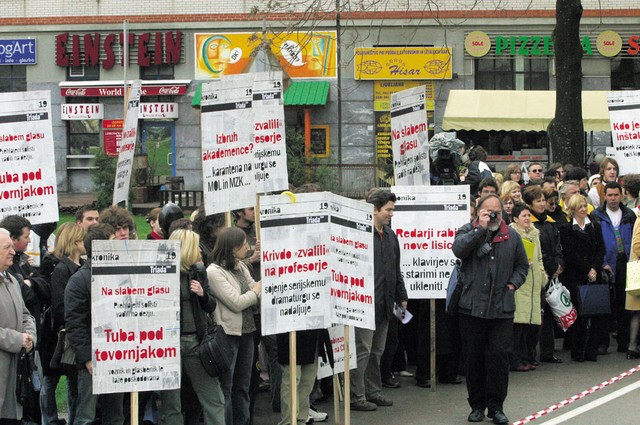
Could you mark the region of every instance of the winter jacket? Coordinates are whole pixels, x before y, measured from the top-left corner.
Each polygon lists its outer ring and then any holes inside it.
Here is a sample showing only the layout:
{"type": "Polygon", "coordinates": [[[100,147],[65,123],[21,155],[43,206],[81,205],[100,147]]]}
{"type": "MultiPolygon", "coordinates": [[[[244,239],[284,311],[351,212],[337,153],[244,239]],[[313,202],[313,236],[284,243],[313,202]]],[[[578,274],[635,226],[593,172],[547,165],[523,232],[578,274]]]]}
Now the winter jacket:
{"type": "Polygon", "coordinates": [[[378,324],[392,319],[394,304],[399,304],[403,301],[408,300],[406,289],[400,267],[401,256],[398,239],[391,228],[385,225],[383,228],[384,236],[381,238],[378,232],[374,230],[374,282],[375,322],[378,324]]]}
{"type": "MultiPolygon", "coordinates": [[[[255,292],[250,290],[241,295],[241,286],[232,271],[226,269],[213,262],[207,269],[207,274],[209,283],[211,290],[217,301],[217,307],[214,312],[214,317],[217,324],[221,325],[227,335],[242,336],[242,311],[259,303],[259,297],[255,292]]],[[[249,283],[250,288],[254,286],[255,282],[252,278],[245,264],[239,261],[237,265],[242,272],[249,283]]]]}
{"type": "Polygon", "coordinates": [[[461,273],[460,279],[463,285],[458,311],[463,314],[485,319],[513,319],[515,308],[515,292],[507,288],[507,283],[512,284],[517,290],[525,281],[530,266],[519,234],[502,221],[498,230],[493,234],[475,222],[466,224],[458,230],[453,243],[453,254],[462,260],[461,273]],[[490,247],[490,251],[485,253],[482,247],[490,247]]]}
{"type": "Polygon", "coordinates": [[[515,298],[516,308],[514,318],[514,323],[541,325],[541,295],[542,289],[548,280],[544,270],[540,239],[540,231],[533,226],[526,230],[521,229],[514,224],[509,226],[516,230],[523,240],[523,245],[525,240],[534,244],[533,256],[530,262],[529,271],[526,279],[523,285],[516,291],[515,298]]]}
{"type": "MultiPolygon", "coordinates": [[[[599,208],[593,214],[594,219],[599,222],[602,232],[605,249],[604,266],[609,265],[615,277],[616,265],[616,259],[618,252],[615,234],[615,229],[606,211],[606,202],[599,208]]],[[[620,205],[622,212],[622,218],[620,224],[619,229],[623,244],[625,253],[628,261],[630,256],[633,231],[636,218],[636,214],[627,207],[620,205]]]]}
{"type": "Polygon", "coordinates": [[[553,276],[560,265],[564,268],[564,261],[562,255],[562,246],[560,240],[560,235],[554,219],[549,216],[545,213],[539,215],[532,212],[531,219],[532,224],[539,230],[539,234],[540,244],[544,266],[544,270],[548,276],[553,276]]]}
{"type": "Polygon", "coordinates": [[[91,261],[87,260],[69,280],[65,289],[64,300],[64,319],[68,337],[72,348],[76,356],[76,364],[79,369],[84,368],[86,362],[92,360],[91,337],[91,261]]]}

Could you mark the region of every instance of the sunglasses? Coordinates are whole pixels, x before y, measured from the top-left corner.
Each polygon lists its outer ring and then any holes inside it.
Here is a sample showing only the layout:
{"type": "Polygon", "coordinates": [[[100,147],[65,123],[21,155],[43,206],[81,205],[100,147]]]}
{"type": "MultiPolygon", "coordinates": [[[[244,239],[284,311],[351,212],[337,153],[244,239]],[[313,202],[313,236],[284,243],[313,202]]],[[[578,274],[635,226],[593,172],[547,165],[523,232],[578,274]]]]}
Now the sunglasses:
{"type": "Polygon", "coordinates": [[[532,169],[531,172],[534,173],[540,173],[544,170],[540,169],[532,169]]]}
{"type": "Polygon", "coordinates": [[[552,201],[554,202],[547,202],[548,205],[552,206],[556,206],[558,204],[557,201],[552,201]]]}

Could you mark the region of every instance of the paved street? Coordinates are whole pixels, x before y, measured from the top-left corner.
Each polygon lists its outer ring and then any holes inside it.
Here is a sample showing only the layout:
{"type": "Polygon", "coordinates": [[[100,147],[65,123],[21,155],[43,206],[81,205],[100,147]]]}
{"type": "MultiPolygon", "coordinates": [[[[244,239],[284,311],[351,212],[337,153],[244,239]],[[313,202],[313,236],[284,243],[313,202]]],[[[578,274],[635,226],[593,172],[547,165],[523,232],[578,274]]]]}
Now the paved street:
{"type": "MultiPolygon", "coordinates": [[[[598,362],[575,363],[571,361],[568,351],[561,351],[556,354],[565,361],[559,365],[546,364],[534,371],[523,373],[511,372],[510,377],[509,395],[505,405],[505,412],[509,418],[513,422],[547,408],[612,378],[635,367],[640,363],[636,360],[627,360],[623,354],[613,353],[599,357],[598,362]]],[[[352,412],[351,423],[358,425],[391,424],[423,425],[428,424],[467,424],[466,418],[470,410],[466,401],[466,390],[464,385],[439,385],[436,392],[415,386],[413,378],[400,378],[402,385],[400,389],[385,389],[384,395],[394,400],[394,407],[379,408],[374,412],[352,412]]],[[[640,371],[572,403],[529,423],[550,425],[557,424],[586,425],[607,423],[614,418],[616,425],[637,424],[640,398],[640,371]],[[596,401],[603,404],[594,407],[596,401]],[[625,394],[619,395],[624,391],[630,391],[625,394]]],[[[259,396],[254,425],[276,425],[280,416],[272,412],[268,403],[268,392],[261,392],[259,396]]],[[[335,424],[332,398],[318,405],[319,409],[331,413],[327,424],[335,424]]]]}

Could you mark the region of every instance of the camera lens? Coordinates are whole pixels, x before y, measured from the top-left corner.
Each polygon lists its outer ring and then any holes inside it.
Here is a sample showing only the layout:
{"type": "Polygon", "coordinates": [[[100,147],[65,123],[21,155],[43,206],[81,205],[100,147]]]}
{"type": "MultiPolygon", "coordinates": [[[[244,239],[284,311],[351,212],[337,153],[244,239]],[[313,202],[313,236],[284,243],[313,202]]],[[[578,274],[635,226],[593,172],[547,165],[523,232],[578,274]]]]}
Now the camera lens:
{"type": "Polygon", "coordinates": [[[498,215],[497,212],[491,211],[489,214],[490,219],[492,220],[496,218],[497,218],[498,215]]]}

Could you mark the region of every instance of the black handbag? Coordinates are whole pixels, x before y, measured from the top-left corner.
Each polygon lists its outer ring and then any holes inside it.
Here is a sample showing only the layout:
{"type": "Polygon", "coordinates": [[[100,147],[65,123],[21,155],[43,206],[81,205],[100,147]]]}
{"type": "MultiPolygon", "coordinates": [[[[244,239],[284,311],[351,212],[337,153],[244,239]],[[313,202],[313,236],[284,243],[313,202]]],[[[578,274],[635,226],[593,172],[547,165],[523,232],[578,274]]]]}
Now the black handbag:
{"type": "Polygon", "coordinates": [[[26,410],[30,410],[39,398],[38,393],[41,387],[38,373],[34,358],[34,351],[27,353],[25,349],[23,348],[18,355],[17,379],[16,388],[16,394],[17,400],[26,410]]]}
{"type": "Polygon", "coordinates": [[[579,286],[580,306],[578,312],[578,316],[593,316],[611,314],[610,290],[608,284],[587,284],[579,286]]]}
{"type": "Polygon", "coordinates": [[[206,372],[213,377],[218,377],[230,370],[233,358],[233,354],[226,334],[220,325],[215,325],[206,332],[199,345],[198,352],[200,360],[206,372]]]}

